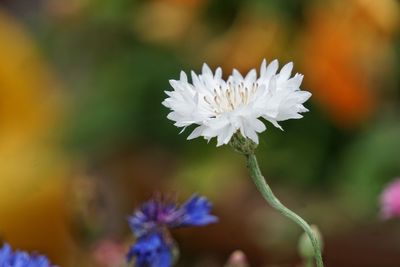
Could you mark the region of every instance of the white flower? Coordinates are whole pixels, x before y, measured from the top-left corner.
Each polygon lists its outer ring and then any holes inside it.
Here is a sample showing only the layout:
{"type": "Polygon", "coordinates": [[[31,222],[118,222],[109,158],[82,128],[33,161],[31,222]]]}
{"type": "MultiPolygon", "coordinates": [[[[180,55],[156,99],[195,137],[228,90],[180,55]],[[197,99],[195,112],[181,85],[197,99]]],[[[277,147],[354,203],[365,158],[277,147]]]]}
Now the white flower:
{"type": "Polygon", "coordinates": [[[312,95],[308,92],[299,89],[304,75],[297,74],[290,78],[293,66],[291,62],[286,64],[278,74],[278,61],[274,60],[268,66],[265,60],[261,63],[260,75],[257,79],[256,69],[252,69],[244,78],[235,68],[226,81],[222,77],[222,70],[218,67],[214,74],[206,64],[204,64],[200,76],[191,71],[192,82],[188,81],[187,75],[182,70],[179,80],[169,80],[174,91],[165,91],[168,96],[162,104],[171,110],[167,118],[175,122],[175,126],[184,128],[193,124],[198,125],[187,139],[191,139],[201,136],[208,140],[217,136],[217,146],[228,143],[233,135],[238,131],[245,137],[249,138],[258,144],[258,133],[263,132],[266,128],[261,118],[269,121],[275,126],[282,129],[278,122],[290,119],[298,119],[303,117],[300,113],[308,111],[302,104],[312,95]]]}

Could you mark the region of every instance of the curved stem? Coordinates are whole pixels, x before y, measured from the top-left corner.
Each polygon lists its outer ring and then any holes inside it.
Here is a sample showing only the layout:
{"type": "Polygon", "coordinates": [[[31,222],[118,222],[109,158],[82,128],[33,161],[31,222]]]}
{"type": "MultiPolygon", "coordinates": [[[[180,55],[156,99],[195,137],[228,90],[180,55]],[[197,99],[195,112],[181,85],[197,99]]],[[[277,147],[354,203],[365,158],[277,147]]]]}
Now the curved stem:
{"type": "Polygon", "coordinates": [[[283,215],[287,217],[300,226],[306,233],[310,239],[313,246],[314,251],[314,255],[317,267],[324,267],[321,254],[321,250],[319,242],[308,223],[298,215],[283,205],[279,200],[273,193],[262,174],[259,168],[255,154],[246,154],[247,162],[247,166],[250,172],[250,175],[257,188],[260,192],[264,198],[272,207],[278,211],[283,215]]]}

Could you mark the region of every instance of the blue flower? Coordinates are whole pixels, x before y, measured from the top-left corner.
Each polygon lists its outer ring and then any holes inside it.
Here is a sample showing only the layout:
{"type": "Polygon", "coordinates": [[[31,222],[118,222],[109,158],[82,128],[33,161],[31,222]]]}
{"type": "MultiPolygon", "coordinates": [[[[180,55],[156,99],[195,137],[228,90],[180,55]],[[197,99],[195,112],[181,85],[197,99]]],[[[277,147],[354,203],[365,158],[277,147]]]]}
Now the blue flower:
{"type": "Polygon", "coordinates": [[[138,239],[134,246],[133,245],[128,254],[128,261],[131,261],[133,257],[136,257],[136,266],[161,267],[166,267],[171,266],[172,260],[172,253],[173,245],[166,243],[162,234],[156,232],[151,234],[144,236],[138,239]]]}
{"type": "Polygon", "coordinates": [[[128,262],[135,258],[137,267],[170,267],[173,261],[172,250],[176,247],[174,242],[169,233],[168,229],[181,227],[196,226],[203,226],[217,222],[217,217],[210,214],[213,205],[204,197],[193,195],[185,204],[180,205],[164,197],[159,196],[143,204],[129,219],[129,224],[138,241],[132,246],[128,255],[128,262]]]}
{"type": "Polygon", "coordinates": [[[181,206],[179,206],[174,202],[166,200],[161,197],[151,200],[145,203],[135,212],[133,216],[129,218],[129,224],[136,237],[140,237],[149,233],[157,229],[161,226],[165,226],[171,228],[190,226],[203,226],[217,221],[216,217],[210,214],[212,206],[210,202],[204,197],[194,195],[185,203],[181,206]]]}
{"type": "Polygon", "coordinates": [[[0,251],[0,267],[54,267],[45,256],[34,254],[31,255],[25,252],[21,251],[17,251],[13,252],[11,248],[8,244],[4,244],[0,251]]]}
{"type": "Polygon", "coordinates": [[[180,227],[189,226],[202,226],[217,222],[217,217],[209,214],[212,208],[212,204],[205,197],[201,197],[194,194],[181,208],[181,216],[177,222],[176,226],[180,227]]]}

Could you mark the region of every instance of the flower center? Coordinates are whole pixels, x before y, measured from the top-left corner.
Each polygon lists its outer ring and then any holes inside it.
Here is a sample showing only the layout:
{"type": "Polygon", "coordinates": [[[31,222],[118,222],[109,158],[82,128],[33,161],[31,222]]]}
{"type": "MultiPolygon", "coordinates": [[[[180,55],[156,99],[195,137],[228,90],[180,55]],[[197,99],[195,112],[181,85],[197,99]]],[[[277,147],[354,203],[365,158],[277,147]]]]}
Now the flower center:
{"type": "Polygon", "coordinates": [[[212,111],[217,115],[226,112],[230,112],[234,110],[243,105],[247,105],[250,101],[258,88],[258,83],[254,83],[250,86],[245,86],[243,82],[237,83],[228,81],[226,87],[219,86],[218,88],[214,88],[212,95],[204,96],[204,100],[209,106],[212,111]]]}

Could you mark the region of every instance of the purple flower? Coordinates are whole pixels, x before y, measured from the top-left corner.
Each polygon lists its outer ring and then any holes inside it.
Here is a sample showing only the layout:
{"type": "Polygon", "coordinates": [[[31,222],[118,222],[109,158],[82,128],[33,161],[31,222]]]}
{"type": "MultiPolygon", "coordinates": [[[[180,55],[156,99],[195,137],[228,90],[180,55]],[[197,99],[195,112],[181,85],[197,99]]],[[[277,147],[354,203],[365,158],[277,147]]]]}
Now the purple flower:
{"type": "Polygon", "coordinates": [[[395,217],[400,217],[400,177],[389,184],[384,190],[381,195],[380,201],[381,203],[381,213],[384,218],[387,219],[395,217]]]}
{"type": "Polygon", "coordinates": [[[212,206],[210,202],[204,197],[194,195],[188,201],[181,205],[179,205],[165,197],[159,196],[143,204],[129,219],[129,224],[134,234],[137,238],[137,242],[132,246],[128,255],[128,262],[136,257],[136,266],[141,267],[170,267],[173,259],[172,252],[175,247],[174,241],[170,236],[168,229],[181,227],[196,226],[203,226],[217,222],[217,217],[210,214],[212,206]]]}
{"type": "Polygon", "coordinates": [[[0,267],[54,267],[45,256],[34,254],[31,255],[25,252],[21,251],[17,251],[13,252],[9,244],[4,244],[0,251],[0,267]]]}

